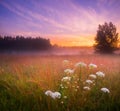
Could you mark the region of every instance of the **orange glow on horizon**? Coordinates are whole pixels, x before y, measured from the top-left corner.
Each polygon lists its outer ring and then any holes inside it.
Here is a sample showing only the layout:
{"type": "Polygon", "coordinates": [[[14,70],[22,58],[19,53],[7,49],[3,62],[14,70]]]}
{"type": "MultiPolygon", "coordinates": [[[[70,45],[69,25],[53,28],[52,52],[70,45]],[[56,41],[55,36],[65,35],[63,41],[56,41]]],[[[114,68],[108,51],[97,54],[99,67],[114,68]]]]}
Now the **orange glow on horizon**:
{"type": "Polygon", "coordinates": [[[16,33],[17,33],[17,35],[21,35],[27,37],[40,37],[48,39],[50,39],[51,44],[54,45],[55,44],[59,46],[67,46],[65,47],[69,46],[67,47],[76,46],[90,46],[88,47],[93,46],[94,42],[95,44],[94,37],[95,39],[95,34],[91,35],[80,35],[82,36],[76,35],[61,35],[63,34],[57,35],[51,35],[53,34],[49,35],[51,34],[46,35],[48,34],[44,35],[40,34],[36,32],[15,32],[15,33],[11,34],[14,36],[16,36],[16,33]]]}
{"type": "MultiPolygon", "coordinates": [[[[50,39],[51,44],[53,45],[57,44],[56,45],[64,47],[64,46],[67,47],[73,47],[71,46],[75,47],[74,46],[76,47],[79,46],[77,47],[82,46],[92,47],[94,45],[95,41],[94,42],[95,34],[91,35],[85,35],[81,36],[77,35],[61,35],[63,34],[57,35],[51,35],[47,34],[49,35],[45,34],[47,35],[42,35],[38,33],[34,32],[36,33],[32,32],[17,32],[15,33],[13,33],[13,36],[16,36],[16,34],[17,33],[17,35],[22,35],[27,37],[31,36],[29,37],[33,36],[31,37],[40,37],[48,39],[50,39]]],[[[120,46],[120,34],[119,34],[118,38],[119,36],[119,41],[118,46],[120,46]]],[[[120,32],[119,30],[118,32],[120,32]]]]}
{"type": "Polygon", "coordinates": [[[94,45],[94,37],[60,37],[62,38],[58,37],[55,38],[53,37],[52,36],[50,40],[52,45],[57,44],[55,45],[62,46],[69,46],[67,47],[76,46],[89,46],[89,47],[94,45]]]}

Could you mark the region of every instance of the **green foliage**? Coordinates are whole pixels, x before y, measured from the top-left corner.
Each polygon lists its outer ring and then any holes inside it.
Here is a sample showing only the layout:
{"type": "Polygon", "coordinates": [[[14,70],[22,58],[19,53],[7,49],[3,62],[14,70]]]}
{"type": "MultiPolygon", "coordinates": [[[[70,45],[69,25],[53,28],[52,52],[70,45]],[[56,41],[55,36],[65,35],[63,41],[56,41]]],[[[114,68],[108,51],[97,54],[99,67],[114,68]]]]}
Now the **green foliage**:
{"type": "MultiPolygon", "coordinates": [[[[20,78],[19,75],[15,74],[8,73],[6,72],[7,70],[1,73],[0,74],[0,111],[119,111],[120,107],[120,87],[119,89],[120,78],[119,71],[113,72],[106,71],[106,75],[104,78],[98,77],[96,79],[92,79],[94,84],[86,84],[85,81],[86,79],[90,79],[89,74],[94,74],[101,69],[100,67],[96,68],[82,67],[83,66],[75,68],[74,73],[75,74],[67,74],[62,72],[61,76],[60,77],[55,80],[55,77],[58,76],[59,77],[60,73],[59,73],[52,78],[54,84],[49,83],[47,84],[51,84],[51,89],[46,88],[42,89],[41,85],[38,83],[41,81],[30,80],[34,77],[32,74],[37,68],[33,67],[25,68],[21,74],[20,78]],[[45,95],[45,90],[59,91],[61,94],[61,98],[59,99],[54,99],[49,96],[45,95]],[[100,91],[101,87],[107,87],[110,89],[110,93],[104,93],[100,91]],[[61,79],[66,76],[72,77],[70,81],[61,81],[61,79]],[[83,90],[83,87],[87,85],[92,89],[90,90],[83,90]],[[62,83],[63,89],[61,86],[62,83]],[[29,74],[27,73],[31,73],[31,75],[29,74]],[[22,74],[23,72],[24,76],[22,74]]],[[[55,72],[51,71],[51,74],[48,76],[53,76],[52,74],[55,72]]]]}
{"type": "Polygon", "coordinates": [[[115,24],[114,26],[112,22],[108,23],[110,24],[106,23],[103,25],[99,25],[97,32],[97,34],[95,38],[95,42],[96,42],[94,46],[96,51],[96,52],[105,53],[111,53],[117,49],[118,47],[118,41],[119,43],[118,37],[118,33],[116,32],[116,28],[115,24]]]}

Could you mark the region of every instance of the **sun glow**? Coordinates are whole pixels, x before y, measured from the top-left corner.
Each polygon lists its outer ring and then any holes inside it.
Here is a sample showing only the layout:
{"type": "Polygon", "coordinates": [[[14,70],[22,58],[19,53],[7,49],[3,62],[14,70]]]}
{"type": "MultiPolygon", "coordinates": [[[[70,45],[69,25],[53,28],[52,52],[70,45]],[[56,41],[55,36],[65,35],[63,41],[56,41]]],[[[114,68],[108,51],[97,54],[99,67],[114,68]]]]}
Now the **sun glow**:
{"type": "Polygon", "coordinates": [[[57,44],[59,46],[69,46],[67,47],[76,46],[93,46],[94,42],[94,37],[76,37],[72,36],[74,37],[67,37],[69,38],[65,37],[67,38],[61,37],[62,38],[58,37],[54,38],[55,37],[52,38],[51,36],[51,41],[52,45],[57,44]]]}
{"type": "Polygon", "coordinates": [[[33,0],[28,2],[29,1],[19,0],[15,1],[7,0],[1,0],[0,3],[0,34],[3,35],[22,35],[26,37],[37,37],[39,36],[44,38],[49,38],[52,44],[56,44],[60,46],[93,46],[94,42],[94,38],[96,34],[97,30],[99,24],[104,24],[104,22],[113,22],[113,24],[115,24],[117,28],[117,32],[120,33],[120,17],[118,13],[119,13],[120,7],[120,1],[118,0],[91,0],[87,1],[83,0],[53,0],[52,2],[49,0],[41,0],[37,1],[33,0]]]}

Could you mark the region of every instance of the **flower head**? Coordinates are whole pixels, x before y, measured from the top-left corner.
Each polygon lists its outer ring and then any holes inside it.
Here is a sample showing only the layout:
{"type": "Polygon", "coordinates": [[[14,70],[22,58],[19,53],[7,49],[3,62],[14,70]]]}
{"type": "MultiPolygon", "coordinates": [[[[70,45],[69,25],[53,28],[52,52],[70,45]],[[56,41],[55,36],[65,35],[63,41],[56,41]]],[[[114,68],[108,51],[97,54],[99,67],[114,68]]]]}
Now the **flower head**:
{"type": "Polygon", "coordinates": [[[86,67],[88,65],[83,62],[79,62],[75,64],[75,67],[86,67]]]}
{"type": "Polygon", "coordinates": [[[90,87],[86,86],[82,88],[85,90],[90,90],[90,87]]]}
{"type": "Polygon", "coordinates": [[[91,84],[94,82],[90,80],[86,80],[86,83],[91,84]]]}
{"type": "Polygon", "coordinates": [[[52,97],[54,99],[59,98],[57,99],[61,98],[61,94],[58,92],[53,92],[49,90],[45,92],[45,95],[52,97]]]}
{"type": "Polygon", "coordinates": [[[52,95],[53,100],[54,99],[59,98],[57,99],[61,98],[61,94],[58,92],[54,92],[52,95]]]}
{"type": "Polygon", "coordinates": [[[90,74],[89,77],[93,79],[96,79],[97,78],[96,75],[92,74],[90,74]]]}
{"type": "Polygon", "coordinates": [[[70,69],[65,69],[64,72],[68,74],[73,74],[74,72],[74,70],[70,69]]]}
{"type": "Polygon", "coordinates": [[[45,95],[50,96],[52,95],[52,91],[48,90],[45,92],[45,95]]]}
{"type": "Polygon", "coordinates": [[[62,97],[65,99],[67,99],[67,96],[62,97]]]}
{"type": "Polygon", "coordinates": [[[67,81],[70,81],[71,79],[72,78],[67,76],[65,77],[64,77],[60,80],[65,82],[67,81]]]}
{"type": "Polygon", "coordinates": [[[97,68],[97,65],[92,63],[90,63],[88,67],[89,67],[89,69],[97,68]]]}
{"type": "Polygon", "coordinates": [[[96,75],[100,77],[105,77],[105,74],[103,72],[99,71],[95,73],[97,74],[96,75]]]}
{"type": "Polygon", "coordinates": [[[110,93],[109,89],[105,88],[101,88],[101,91],[105,93],[110,93]]]}

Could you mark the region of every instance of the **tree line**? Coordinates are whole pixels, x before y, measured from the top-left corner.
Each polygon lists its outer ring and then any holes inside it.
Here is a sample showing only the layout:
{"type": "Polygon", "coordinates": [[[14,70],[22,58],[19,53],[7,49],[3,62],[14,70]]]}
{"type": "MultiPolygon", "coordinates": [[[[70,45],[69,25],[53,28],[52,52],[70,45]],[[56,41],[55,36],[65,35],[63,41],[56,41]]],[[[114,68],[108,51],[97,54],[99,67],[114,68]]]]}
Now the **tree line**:
{"type": "Polygon", "coordinates": [[[47,39],[39,37],[34,37],[36,38],[30,37],[18,36],[14,37],[10,36],[0,36],[0,51],[22,51],[31,50],[29,51],[34,50],[46,50],[51,48],[52,46],[49,39],[47,39]]]}
{"type": "MultiPolygon", "coordinates": [[[[0,36],[0,51],[5,51],[9,50],[12,51],[16,50],[19,51],[24,50],[22,51],[27,50],[44,50],[52,48],[50,47],[54,47],[56,46],[52,46],[49,39],[47,39],[39,37],[34,38],[32,37],[27,37],[27,38],[23,36],[18,36],[14,37],[10,36],[0,36]]],[[[94,46],[95,52],[102,53],[113,53],[114,51],[119,49],[120,48],[119,46],[120,40],[118,35],[116,26],[111,22],[107,23],[106,22],[102,25],[99,25],[98,28],[97,33],[95,38],[95,42],[94,46]]]]}

